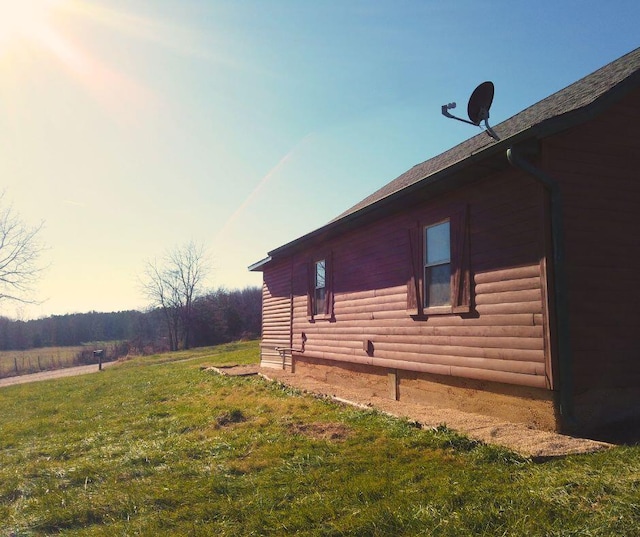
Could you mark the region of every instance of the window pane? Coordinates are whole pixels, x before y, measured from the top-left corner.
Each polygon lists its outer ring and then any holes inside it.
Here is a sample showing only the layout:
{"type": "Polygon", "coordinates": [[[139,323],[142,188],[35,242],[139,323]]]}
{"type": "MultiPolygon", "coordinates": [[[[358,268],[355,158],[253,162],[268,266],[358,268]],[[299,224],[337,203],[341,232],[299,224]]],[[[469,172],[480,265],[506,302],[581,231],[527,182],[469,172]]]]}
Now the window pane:
{"type": "Polygon", "coordinates": [[[326,294],[324,286],[323,288],[319,288],[315,290],[314,310],[314,314],[319,315],[325,313],[326,309],[326,294]]]}
{"type": "Polygon", "coordinates": [[[314,315],[324,314],[326,310],[326,260],[320,260],[315,263],[315,286],[313,308],[314,315]]]}
{"type": "Polygon", "coordinates": [[[450,305],[450,284],[451,272],[450,263],[425,268],[425,306],[428,307],[450,305]]]}
{"type": "Polygon", "coordinates": [[[426,264],[428,265],[450,261],[450,225],[448,221],[437,225],[426,228],[426,264]]]}
{"type": "Polygon", "coordinates": [[[317,289],[321,288],[325,288],[325,259],[320,261],[316,262],[315,267],[316,265],[316,269],[315,288],[317,289]]]}

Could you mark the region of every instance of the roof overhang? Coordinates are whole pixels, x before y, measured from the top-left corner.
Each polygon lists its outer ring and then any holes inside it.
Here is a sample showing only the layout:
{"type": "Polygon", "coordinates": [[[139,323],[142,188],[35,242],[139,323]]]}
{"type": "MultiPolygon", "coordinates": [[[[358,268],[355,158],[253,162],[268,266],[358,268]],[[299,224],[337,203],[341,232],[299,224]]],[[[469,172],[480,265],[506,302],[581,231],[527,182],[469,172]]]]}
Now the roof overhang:
{"type": "Polygon", "coordinates": [[[272,258],[273,257],[269,256],[255,263],[251,264],[248,268],[249,271],[257,272],[261,272],[265,266],[269,264],[272,260],[272,258]]]}

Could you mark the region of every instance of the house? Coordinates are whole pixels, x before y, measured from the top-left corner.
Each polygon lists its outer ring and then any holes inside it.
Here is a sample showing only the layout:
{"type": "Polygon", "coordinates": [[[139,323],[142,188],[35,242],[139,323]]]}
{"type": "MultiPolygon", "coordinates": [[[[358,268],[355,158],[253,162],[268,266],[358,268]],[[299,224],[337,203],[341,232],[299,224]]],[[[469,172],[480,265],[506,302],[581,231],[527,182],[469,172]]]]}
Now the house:
{"type": "Polygon", "coordinates": [[[640,49],[635,50],[493,127],[500,140],[480,134],[411,169],[324,226],[274,250],[249,269],[263,272],[263,316],[261,365],[290,368],[297,374],[312,375],[334,383],[357,383],[382,396],[497,416],[549,430],[587,431],[608,423],[640,415],[640,49]]]}

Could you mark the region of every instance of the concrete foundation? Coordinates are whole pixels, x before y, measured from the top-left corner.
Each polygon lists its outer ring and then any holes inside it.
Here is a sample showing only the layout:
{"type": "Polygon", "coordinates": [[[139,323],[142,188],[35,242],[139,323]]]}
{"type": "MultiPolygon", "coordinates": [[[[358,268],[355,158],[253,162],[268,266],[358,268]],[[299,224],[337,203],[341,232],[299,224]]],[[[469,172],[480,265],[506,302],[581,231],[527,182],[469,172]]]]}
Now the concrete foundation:
{"type": "Polygon", "coordinates": [[[346,387],[355,386],[366,390],[372,395],[401,401],[454,409],[500,418],[511,422],[522,423],[540,430],[557,431],[561,428],[556,408],[554,392],[541,389],[420,373],[396,369],[389,369],[365,365],[316,359],[296,355],[294,371],[296,375],[308,376],[333,385],[346,387]]]}

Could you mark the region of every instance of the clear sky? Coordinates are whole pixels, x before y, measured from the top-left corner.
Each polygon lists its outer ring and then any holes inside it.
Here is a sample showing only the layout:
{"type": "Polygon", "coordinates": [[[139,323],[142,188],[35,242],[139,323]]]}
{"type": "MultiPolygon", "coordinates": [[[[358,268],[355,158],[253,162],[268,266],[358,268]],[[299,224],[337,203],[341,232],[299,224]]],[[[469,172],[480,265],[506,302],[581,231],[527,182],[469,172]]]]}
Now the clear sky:
{"type": "Polygon", "coordinates": [[[208,248],[214,269],[206,285],[230,289],[261,284],[260,274],[249,273],[246,266],[264,257],[268,251],[322,225],[404,171],[477,133],[474,127],[443,118],[440,105],[456,100],[463,115],[469,93],[483,80],[492,80],[497,88],[490,118],[492,126],[640,45],[640,1],[500,1],[362,0],[0,0],[0,187],[27,223],[46,222],[41,237],[48,247],[41,260],[49,266],[36,290],[41,306],[1,305],[1,314],[26,318],[71,312],[114,311],[146,306],[137,284],[146,260],[193,239],[208,248]]]}

